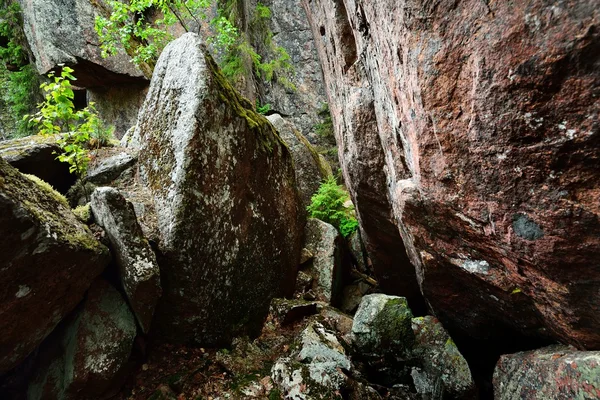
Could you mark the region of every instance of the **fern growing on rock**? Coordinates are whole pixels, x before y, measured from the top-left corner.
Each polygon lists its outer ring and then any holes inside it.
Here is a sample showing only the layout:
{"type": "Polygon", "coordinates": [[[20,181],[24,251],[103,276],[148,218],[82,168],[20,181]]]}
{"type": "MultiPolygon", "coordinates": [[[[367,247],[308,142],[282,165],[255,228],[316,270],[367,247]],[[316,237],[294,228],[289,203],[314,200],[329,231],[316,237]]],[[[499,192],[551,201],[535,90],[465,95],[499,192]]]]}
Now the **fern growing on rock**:
{"type": "Polygon", "coordinates": [[[307,208],[310,216],[321,220],[331,224],[336,227],[343,236],[347,237],[355,231],[358,227],[358,221],[356,220],[354,208],[350,201],[350,197],[348,193],[342,186],[337,184],[335,178],[329,176],[321,185],[316,193],[312,196],[311,203],[307,208]]]}

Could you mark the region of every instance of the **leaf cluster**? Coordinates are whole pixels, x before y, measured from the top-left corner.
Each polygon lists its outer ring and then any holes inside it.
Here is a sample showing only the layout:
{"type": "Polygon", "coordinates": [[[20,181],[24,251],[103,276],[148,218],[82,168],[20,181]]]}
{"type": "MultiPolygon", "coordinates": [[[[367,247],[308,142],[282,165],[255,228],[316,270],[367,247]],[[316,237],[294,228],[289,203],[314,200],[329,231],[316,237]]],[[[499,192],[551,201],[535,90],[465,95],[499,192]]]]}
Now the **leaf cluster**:
{"type": "Polygon", "coordinates": [[[19,4],[15,1],[9,0],[0,0],[0,37],[4,38],[4,44],[0,46],[0,60],[7,64],[18,67],[26,63],[26,55],[21,43],[23,42],[22,33],[22,16],[19,4]]]}
{"type": "Polygon", "coordinates": [[[311,203],[307,208],[310,216],[321,220],[331,224],[337,228],[344,237],[347,237],[357,229],[358,225],[355,215],[355,211],[352,205],[348,206],[346,205],[350,199],[348,192],[342,186],[337,184],[335,178],[329,176],[320,186],[318,190],[311,198],[311,203]]]}

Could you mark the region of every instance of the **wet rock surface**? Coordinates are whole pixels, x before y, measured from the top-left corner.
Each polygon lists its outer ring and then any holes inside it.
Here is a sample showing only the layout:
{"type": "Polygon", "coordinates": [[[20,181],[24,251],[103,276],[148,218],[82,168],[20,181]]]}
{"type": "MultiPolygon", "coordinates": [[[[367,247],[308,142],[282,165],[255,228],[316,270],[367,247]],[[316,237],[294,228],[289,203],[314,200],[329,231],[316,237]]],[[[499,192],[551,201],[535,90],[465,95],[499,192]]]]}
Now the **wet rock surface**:
{"type": "Polygon", "coordinates": [[[117,189],[109,187],[100,187],[95,190],[91,197],[91,210],[98,225],[103,227],[109,239],[114,258],[119,269],[119,276],[130,305],[138,323],[144,333],[149,332],[156,305],[161,295],[160,272],[155,255],[139,224],[132,204],[125,199],[117,189]]]}
{"type": "Polygon", "coordinates": [[[364,233],[364,240],[382,287],[389,287],[410,298],[415,279],[399,282],[398,275],[409,276],[410,263],[386,263],[392,243],[401,249],[391,221],[397,224],[422,292],[438,318],[453,332],[499,346],[523,341],[523,337],[553,338],[592,350],[600,346],[597,255],[600,251],[599,192],[598,102],[598,15],[594,1],[553,4],[542,1],[488,3],[476,1],[423,4],[403,7],[392,1],[372,2],[345,0],[330,2],[304,0],[325,77],[344,176],[356,206],[364,233]]]}
{"type": "Polygon", "coordinates": [[[494,399],[499,400],[526,399],[592,399],[600,397],[600,378],[599,374],[600,362],[600,352],[594,351],[578,351],[572,347],[557,345],[533,351],[505,355],[500,358],[494,374],[494,399]]]}
{"type": "Polygon", "coordinates": [[[219,345],[228,344],[236,335],[257,335],[266,316],[271,298],[282,292],[291,293],[300,252],[301,238],[300,213],[291,156],[267,120],[252,110],[253,106],[237,94],[225,80],[195,34],[186,34],[168,45],[160,58],[134,135],[143,138],[139,159],[142,176],[153,194],[160,235],[160,263],[163,280],[163,294],[155,319],[159,335],[170,341],[219,345]]]}
{"type": "Polygon", "coordinates": [[[0,251],[0,281],[3,287],[0,297],[0,317],[2,321],[3,333],[0,339],[0,374],[14,367],[26,357],[82,299],[91,282],[98,276],[109,262],[109,250],[98,242],[87,227],[77,220],[64,199],[60,199],[58,193],[27,178],[0,158],[0,251]]]}

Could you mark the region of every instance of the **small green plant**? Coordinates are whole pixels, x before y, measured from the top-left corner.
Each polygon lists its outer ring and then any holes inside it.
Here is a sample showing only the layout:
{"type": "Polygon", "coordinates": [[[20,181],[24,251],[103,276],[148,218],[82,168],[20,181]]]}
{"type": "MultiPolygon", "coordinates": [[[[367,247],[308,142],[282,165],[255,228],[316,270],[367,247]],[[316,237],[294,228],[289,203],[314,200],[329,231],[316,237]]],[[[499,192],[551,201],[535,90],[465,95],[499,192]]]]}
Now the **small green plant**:
{"type": "Polygon", "coordinates": [[[256,110],[259,114],[266,115],[270,110],[271,112],[271,104],[269,103],[262,105],[260,103],[258,99],[256,101],[256,110]]]}
{"type": "Polygon", "coordinates": [[[322,122],[315,125],[315,132],[321,137],[327,139],[334,139],[334,130],[333,123],[329,107],[327,103],[324,103],[318,112],[319,117],[322,119],[322,122]]]}
{"type": "Polygon", "coordinates": [[[92,135],[101,135],[100,131],[105,129],[96,112],[92,103],[82,110],[75,110],[73,99],[75,95],[70,82],[77,79],[72,75],[73,69],[63,65],[61,75],[57,77],[53,71],[48,76],[50,81],[40,86],[45,94],[45,100],[37,106],[39,111],[32,116],[25,116],[37,129],[39,134],[46,136],[53,135],[59,135],[58,143],[62,151],[57,157],[60,161],[69,163],[71,172],[83,177],[86,173],[90,158],[88,149],[92,135]]]}
{"type": "Polygon", "coordinates": [[[329,176],[320,186],[318,190],[311,198],[311,204],[306,208],[310,216],[321,220],[331,224],[336,227],[343,236],[347,237],[357,229],[358,225],[355,215],[354,207],[345,205],[349,202],[350,197],[347,191],[342,186],[337,184],[335,178],[329,176]]]}
{"type": "Polygon", "coordinates": [[[81,222],[85,223],[89,223],[91,220],[91,210],[90,203],[88,203],[84,205],[80,205],[73,209],[72,210],[75,215],[81,222]]]}
{"type": "Polygon", "coordinates": [[[0,59],[7,64],[18,67],[24,64],[26,59],[25,53],[21,44],[24,40],[22,33],[22,19],[21,10],[18,2],[10,0],[0,0],[0,37],[7,38],[5,45],[0,46],[0,59]]]}

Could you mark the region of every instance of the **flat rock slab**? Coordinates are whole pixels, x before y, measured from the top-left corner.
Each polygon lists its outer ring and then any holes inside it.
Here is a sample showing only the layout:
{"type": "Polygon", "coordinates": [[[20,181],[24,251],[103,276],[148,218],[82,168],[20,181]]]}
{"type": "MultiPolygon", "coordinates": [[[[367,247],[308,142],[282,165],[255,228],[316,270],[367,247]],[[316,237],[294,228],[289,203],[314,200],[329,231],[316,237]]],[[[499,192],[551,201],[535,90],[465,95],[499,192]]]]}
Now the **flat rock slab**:
{"type": "Polygon", "coordinates": [[[57,193],[49,190],[26,178],[0,158],[0,267],[0,282],[3,289],[0,293],[0,320],[3,326],[0,341],[0,374],[15,366],[31,352],[81,300],[92,282],[103,270],[110,260],[108,249],[98,242],[87,227],[81,223],[67,206],[56,197],[57,193]]]}
{"type": "Polygon", "coordinates": [[[161,295],[160,272],[154,253],[143,233],[137,220],[133,205],[124,198],[117,189],[109,187],[99,187],[93,193],[91,199],[91,210],[98,225],[104,228],[109,240],[119,270],[119,274],[127,297],[143,333],[149,332],[156,305],[161,295]]]}

